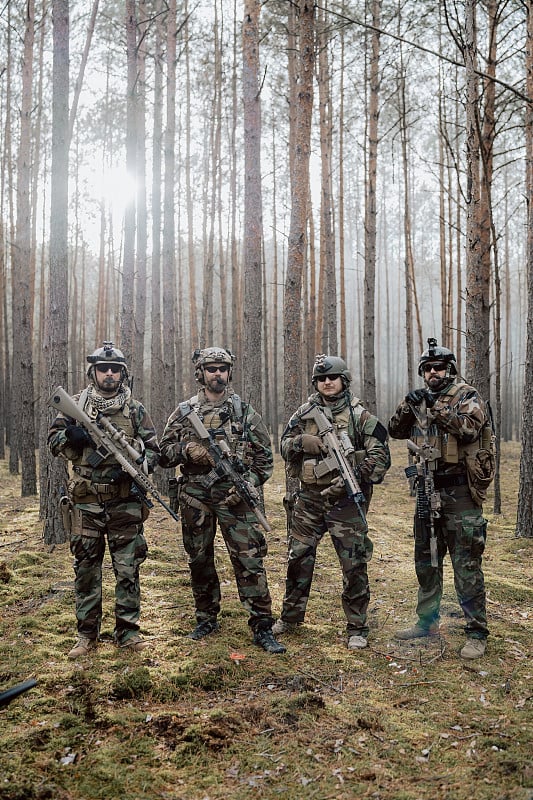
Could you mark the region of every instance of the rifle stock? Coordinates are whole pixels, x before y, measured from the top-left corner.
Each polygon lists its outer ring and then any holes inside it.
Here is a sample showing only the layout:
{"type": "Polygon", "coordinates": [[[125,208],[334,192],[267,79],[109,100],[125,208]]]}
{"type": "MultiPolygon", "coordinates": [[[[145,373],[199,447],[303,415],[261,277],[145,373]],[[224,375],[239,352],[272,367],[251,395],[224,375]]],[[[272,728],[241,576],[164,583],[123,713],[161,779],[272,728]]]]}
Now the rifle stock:
{"type": "Polygon", "coordinates": [[[191,407],[184,414],[189,420],[195,432],[204,444],[214,462],[214,467],[205,477],[203,483],[206,488],[210,488],[219,480],[228,479],[232,484],[236,492],[243,502],[251,509],[266,532],[270,532],[272,529],[260,508],[259,493],[239,472],[231,461],[232,454],[226,441],[217,442],[205,426],[196,412],[191,407]]]}
{"type": "Polygon", "coordinates": [[[48,404],[65,415],[79,422],[91,437],[97,446],[87,459],[90,465],[94,468],[104,461],[107,457],[112,456],[121,467],[132,479],[136,487],[139,498],[149,508],[154,507],[151,501],[147,496],[148,492],[177,522],[178,516],[163,499],[156,488],[148,478],[140,466],[139,454],[127,441],[124,433],[115,427],[106,416],[99,412],[94,422],[76,403],[60,385],[54,391],[48,400],[48,404]]]}

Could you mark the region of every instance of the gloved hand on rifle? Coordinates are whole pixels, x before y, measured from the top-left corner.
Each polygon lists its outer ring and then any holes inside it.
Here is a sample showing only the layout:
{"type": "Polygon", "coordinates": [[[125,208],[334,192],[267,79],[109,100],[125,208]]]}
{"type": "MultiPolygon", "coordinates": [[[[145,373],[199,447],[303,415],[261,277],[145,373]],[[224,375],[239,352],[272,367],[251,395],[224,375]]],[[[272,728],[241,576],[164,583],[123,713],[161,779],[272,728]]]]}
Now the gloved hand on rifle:
{"type": "Polygon", "coordinates": [[[319,493],[324,497],[337,498],[343,496],[346,492],[344,480],[340,474],[331,485],[319,493]]]}
{"type": "Polygon", "coordinates": [[[198,465],[214,465],[214,461],[205,446],[197,442],[191,441],[186,444],[185,453],[188,461],[198,465]]]}
{"type": "Polygon", "coordinates": [[[421,388],[412,390],[406,395],[405,400],[408,405],[419,406],[424,400],[427,408],[431,408],[435,403],[436,399],[432,393],[427,389],[421,388]]]}
{"type": "Polygon", "coordinates": [[[326,451],[326,448],[323,443],[321,438],[319,436],[305,433],[300,436],[302,450],[306,453],[312,455],[319,455],[326,451]]]}
{"type": "Polygon", "coordinates": [[[65,434],[68,444],[77,452],[81,453],[85,447],[90,447],[95,448],[95,444],[91,437],[83,427],[76,425],[68,425],[65,430],[65,434]]]}
{"type": "Polygon", "coordinates": [[[228,507],[232,507],[237,505],[242,502],[242,501],[235,488],[236,487],[231,487],[231,488],[225,498],[225,502],[228,507]]]}

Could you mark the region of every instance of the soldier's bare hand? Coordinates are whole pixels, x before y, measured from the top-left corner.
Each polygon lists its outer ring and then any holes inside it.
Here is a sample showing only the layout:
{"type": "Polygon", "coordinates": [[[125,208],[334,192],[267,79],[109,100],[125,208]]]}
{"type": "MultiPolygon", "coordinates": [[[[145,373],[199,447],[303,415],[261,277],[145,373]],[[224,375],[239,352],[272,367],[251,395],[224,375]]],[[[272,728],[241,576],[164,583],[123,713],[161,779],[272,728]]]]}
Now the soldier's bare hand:
{"type": "Polygon", "coordinates": [[[314,455],[318,455],[324,452],[325,448],[321,439],[319,436],[305,433],[301,435],[301,445],[304,452],[310,454],[314,455]]]}

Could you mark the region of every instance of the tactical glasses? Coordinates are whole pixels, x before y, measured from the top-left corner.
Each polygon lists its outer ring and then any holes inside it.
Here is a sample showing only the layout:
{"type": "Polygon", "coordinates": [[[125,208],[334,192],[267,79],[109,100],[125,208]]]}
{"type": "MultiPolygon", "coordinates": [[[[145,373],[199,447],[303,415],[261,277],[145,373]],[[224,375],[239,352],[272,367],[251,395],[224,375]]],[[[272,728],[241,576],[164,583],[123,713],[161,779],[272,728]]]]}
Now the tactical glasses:
{"type": "Polygon", "coordinates": [[[436,362],[434,363],[426,363],[423,368],[425,372],[430,372],[431,370],[438,371],[443,371],[447,369],[447,364],[443,362],[436,362]]]}
{"type": "Polygon", "coordinates": [[[122,367],[118,364],[96,364],[96,370],[100,373],[106,373],[110,369],[113,373],[117,373],[121,372],[122,367]]]}
{"type": "Polygon", "coordinates": [[[213,375],[215,372],[225,373],[229,371],[229,367],[226,363],[221,365],[205,365],[204,370],[213,375]]]}
{"type": "Polygon", "coordinates": [[[329,381],[333,382],[342,376],[338,375],[340,374],[328,374],[330,375],[320,376],[316,376],[316,380],[319,382],[325,382],[326,379],[331,380],[329,381]]]}

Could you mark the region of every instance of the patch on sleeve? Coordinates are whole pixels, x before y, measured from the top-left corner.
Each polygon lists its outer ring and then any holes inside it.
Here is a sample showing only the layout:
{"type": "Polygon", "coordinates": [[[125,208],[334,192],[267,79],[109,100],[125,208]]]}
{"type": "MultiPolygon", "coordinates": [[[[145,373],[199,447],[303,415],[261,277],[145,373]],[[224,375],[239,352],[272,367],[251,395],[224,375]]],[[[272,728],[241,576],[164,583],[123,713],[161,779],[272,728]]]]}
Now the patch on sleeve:
{"type": "Polygon", "coordinates": [[[383,444],[385,444],[387,440],[387,431],[383,424],[378,421],[372,435],[376,438],[383,444]]]}

